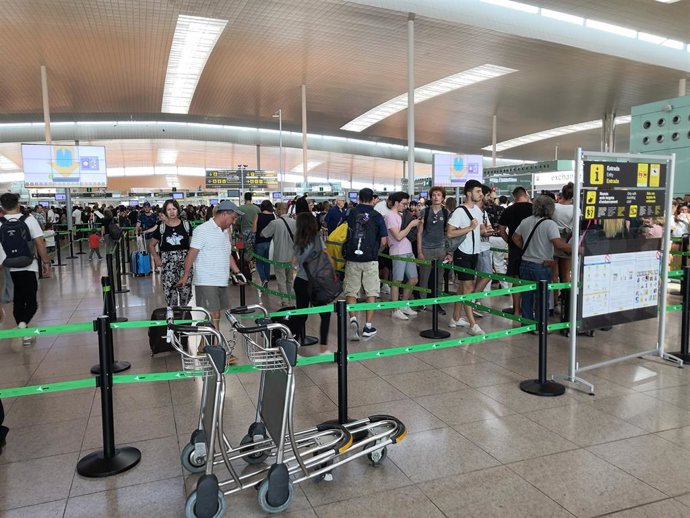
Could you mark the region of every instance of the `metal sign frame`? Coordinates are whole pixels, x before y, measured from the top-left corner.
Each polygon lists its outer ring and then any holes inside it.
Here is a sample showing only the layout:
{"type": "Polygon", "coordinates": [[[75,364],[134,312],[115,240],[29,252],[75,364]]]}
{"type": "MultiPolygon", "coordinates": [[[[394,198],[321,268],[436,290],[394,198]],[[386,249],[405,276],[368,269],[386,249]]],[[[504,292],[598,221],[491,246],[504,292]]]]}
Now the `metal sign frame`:
{"type": "MultiPolygon", "coordinates": [[[[660,307],[658,325],[657,343],[655,348],[580,367],[577,361],[577,323],[581,260],[579,247],[580,223],[582,215],[581,198],[583,175],[583,165],[586,160],[600,160],[623,161],[627,160],[643,162],[653,161],[662,161],[667,163],[666,183],[665,188],[667,193],[672,192],[675,173],[675,155],[626,154],[584,151],[578,147],[575,157],[575,170],[573,208],[573,239],[578,239],[578,246],[573,247],[572,256],[572,287],[570,293],[570,321],[568,374],[554,374],[552,378],[586,386],[592,394],[595,385],[577,376],[581,373],[643,356],[656,356],[683,365],[683,360],[665,352],[666,313],[666,297],[668,286],[668,262],[670,253],[671,237],[670,224],[665,225],[662,243],[661,287],[659,293],[660,307]]],[[[665,217],[671,214],[673,197],[668,194],[665,205],[665,217]]]]}

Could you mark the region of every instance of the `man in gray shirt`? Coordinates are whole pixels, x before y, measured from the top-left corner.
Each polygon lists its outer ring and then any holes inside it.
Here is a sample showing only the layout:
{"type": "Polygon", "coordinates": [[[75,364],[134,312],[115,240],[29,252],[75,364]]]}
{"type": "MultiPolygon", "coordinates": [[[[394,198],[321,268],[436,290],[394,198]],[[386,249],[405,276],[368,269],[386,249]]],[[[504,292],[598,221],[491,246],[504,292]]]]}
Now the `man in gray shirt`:
{"type": "MultiPolygon", "coordinates": [[[[553,264],[554,247],[565,252],[571,252],[571,246],[562,239],[556,222],[551,219],[554,213],[555,207],[555,201],[547,196],[541,195],[533,201],[533,215],[526,218],[519,224],[512,237],[513,243],[522,250],[522,256],[520,264],[520,279],[534,281],[551,280],[551,268],[553,264]]],[[[535,295],[534,291],[522,293],[521,308],[522,317],[535,320],[535,309],[534,305],[535,295]]]]}
{"type": "MultiPolygon", "coordinates": [[[[278,217],[272,221],[262,230],[261,235],[266,238],[273,237],[273,261],[282,262],[290,263],[294,252],[294,234],[296,230],[296,221],[287,215],[288,205],[282,201],[275,204],[275,213],[278,217]]],[[[291,267],[287,268],[275,267],[274,270],[279,292],[294,296],[293,283],[293,272],[291,267]]],[[[290,300],[281,296],[281,306],[286,306],[290,305],[290,300]]]]}

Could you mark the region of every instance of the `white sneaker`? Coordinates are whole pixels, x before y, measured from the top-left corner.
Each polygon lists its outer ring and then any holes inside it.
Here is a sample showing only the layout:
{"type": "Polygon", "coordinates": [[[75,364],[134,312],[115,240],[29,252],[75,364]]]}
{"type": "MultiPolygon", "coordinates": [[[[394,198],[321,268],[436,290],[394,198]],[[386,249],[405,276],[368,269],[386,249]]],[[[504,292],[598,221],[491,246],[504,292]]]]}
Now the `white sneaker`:
{"type": "Polygon", "coordinates": [[[402,320],[409,320],[409,317],[399,308],[392,312],[392,317],[395,318],[402,320]]]}
{"type": "Polygon", "coordinates": [[[486,334],[478,324],[475,324],[469,328],[468,333],[469,334],[473,336],[476,336],[486,334]]]}
{"type": "Polygon", "coordinates": [[[453,328],[458,327],[470,327],[469,323],[464,317],[460,317],[457,321],[452,318],[449,321],[449,327],[453,328]]]}
{"type": "Polygon", "coordinates": [[[404,307],[399,309],[406,315],[410,316],[414,316],[418,314],[413,308],[409,307],[404,307]]]}
{"type": "Polygon", "coordinates": [[[353,317],[350,321],[350,337],[349,335],[350,340],[355,341],[359,341],[360,339],[359,332],[359,328],[358,321],[353,317]]]}
{"type": "Polygon", "coordinates": [[[380,292],[381,294],[390,295],[391,291],[390,286],[386,284],[381,284],[380,292]]]}

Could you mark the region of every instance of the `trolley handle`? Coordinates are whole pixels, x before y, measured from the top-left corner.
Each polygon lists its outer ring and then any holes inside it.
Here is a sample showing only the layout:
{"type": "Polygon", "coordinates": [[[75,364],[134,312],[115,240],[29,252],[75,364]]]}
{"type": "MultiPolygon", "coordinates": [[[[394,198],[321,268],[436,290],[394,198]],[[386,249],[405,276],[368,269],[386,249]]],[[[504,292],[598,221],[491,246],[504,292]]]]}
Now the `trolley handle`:
{"type": "Polygon", "coordinates": [[[255,309],[261,311],[265,317],[268,315],[268,310],[263,306],[259,304],[253,304],[251,305],[246,305],[228,309],[226,312],[234,315],[237,314],[241,314],[250,312],[255,309]]]}
{"type": "Polygon", "coordinates": [[[250,334],[262,332],[266,332],[270,331],[277,330],[281,332],[285,338],[292,339],[292,334],[289,328],[283,324],[277,322],[259,326],[251,326],[245,327],[240,325],[236,322],[234,325],[235,330],[243,334],[250,334]]]}

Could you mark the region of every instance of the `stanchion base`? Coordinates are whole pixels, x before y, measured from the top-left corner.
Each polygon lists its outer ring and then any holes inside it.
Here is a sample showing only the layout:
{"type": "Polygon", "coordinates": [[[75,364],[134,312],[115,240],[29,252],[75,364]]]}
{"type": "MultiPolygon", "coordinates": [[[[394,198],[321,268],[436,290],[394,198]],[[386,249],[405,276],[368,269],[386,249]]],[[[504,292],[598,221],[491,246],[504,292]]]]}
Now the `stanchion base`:
{"type": "MultiPolygon", "coordinates": [[[[113,373],[117,373],[125,371],[131,368],[131,364],[126,361],[115,361],[113,364],[113,373]]],[[[100,374],[100,364],[92,366],[90,372],[95,375],[100,374]]]]}
{"type": "Polygon", "coordinates": [[[450,337],[450,333],[446,331],[440,330],[428,329],[420,332],[420,336],[425,338],[434,339],[441,339],[450,337]]]}
{"type": "Polygon", "coordinates": [[[141,458],[141,451],[132,447],[115,448],[115,455],[111,458],[105,458],[103,450],[96,451],[80,459],[77,465],[77,471],[79,475],[91,478],[99,478],[106,477],[121,473],[130,469],[138,464],[141,458]]]}
{"type": "Polygon", "coordinates": [[[690,363],[690,354],[685,354],[681,351],[676,351],[678,352],[669,352],[668,354],[680,359],[685,363],[690,363]]]}
{"type": "Polygon", "coordinates": [[[303,339],[301,343],[301,346],[311,346],[317,344],[320,340],[316,337],[308,335],[306,335],[303,339]]]}
{"type": "Polygon", "coordinates": [[[115,294],[119,294],[128,293],[130,290],[126,288],[124,288],[120,290],[115,290],[114,292],[115,294]]]}
{"type": "Polygon", "coordinates": [[[522,391],[535,395],[546,397],[551,397],[563,395],[565,392],[565,386],[559,383],[552,381],[545,381],[543,384],[536,380],[528,380],[521,382],[519,386],[522,391]]]}
{"type": "Polygon", "coordinates": [[[86,255],[86,252],[77,252],[74,254],[79,255],[86,255]]]}

